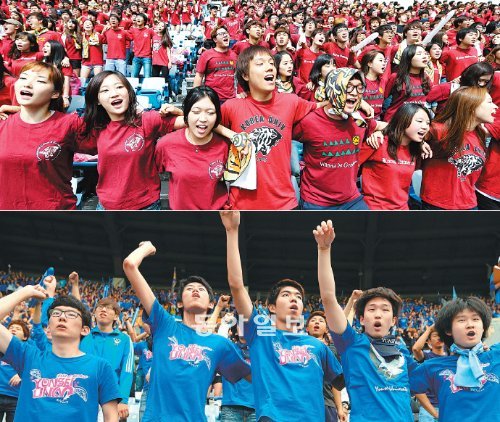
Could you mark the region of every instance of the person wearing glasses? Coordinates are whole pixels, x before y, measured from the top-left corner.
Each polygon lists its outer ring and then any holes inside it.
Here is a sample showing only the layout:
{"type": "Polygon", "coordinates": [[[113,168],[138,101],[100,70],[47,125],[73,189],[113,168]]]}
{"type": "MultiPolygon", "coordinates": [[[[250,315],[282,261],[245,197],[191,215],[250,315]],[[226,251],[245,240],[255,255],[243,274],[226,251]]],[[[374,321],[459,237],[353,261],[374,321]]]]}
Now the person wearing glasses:
{"type": "MultiPolygon", "coordinates": [[[[53,302],[48,311],[50,332],[52,333],[52,348],[42,352],[35,345],[20,340],[5,327],[0,324],[0,352],[3,356],[2,360],[12,366],[21,377],[19,398],[14,421],[42,421],[56,418],[61,421],[93,422],[97,421],[99,405],[102,409],[104,422],[118,422],[117,401],[120,397],[117,383],[110,364],[103,359],[86,354],[80,350],[81,340],[90,333],[91,314],[79,300],[72,296],[60,296],[53,302]]],[[[2,319],[12,311],[16,305],[31,298],[43,300],[48,296],[47,291],[40,285],[28,285],[0,299],[0,318],[2,319]]],[[[44,281],[56,282],[54,276],[49,276],[44,281]]]]}
{"type": "Polygon", "coordinates": [[[94,314],[96,326],[91,329],[90,333],[81,343],[81,350],[91,355],[99,356],[109,362],[115,374],[115,378],[117,379],[120,393],[120,401],[118,405],[118,412],[120,419],[125,419],[129,416],[128,405],[128,401],[131,389],[133,379],[134,363],[134,354],[133,345],[130,337],[126,334],[121,332],[116,326],[120,313],[120,308],[117,302],[109,296],[98,301],[94,314]]]}
{"type": "Polygon", "coordinates": [[[215,48],[204,51],[198,60],[196,68],[196,75],[193,83],[193,87],[197,87],[203,84],[213,89],[218,95],[222,104],[229,99],[236,97],[235,82],[235,73],[237,58],[235,51],[229,49],[230,37],[229,33],[225,26],[218,26],[211,31],[211,38],[215,43],[215,48]]]}
{"type": "Polygon", "coordinates": [[[304,155],[305,167],[303,171],[300,193],[300,208],[306,210],[318,210],[322,209],[337,210],[342,209],[367,210],[368,207],[356,185],[358,170],[358,155],[362,144],[370,134],[385,127],[385,123],[372,120],[364,121],[358,112],[366,86],[362,72],[351,68],[337,68],[328,74],[325,81],[325,96],[328,101],[327,105],[310,113],[294,127],[293,139],[304,143],[304,155]]]}

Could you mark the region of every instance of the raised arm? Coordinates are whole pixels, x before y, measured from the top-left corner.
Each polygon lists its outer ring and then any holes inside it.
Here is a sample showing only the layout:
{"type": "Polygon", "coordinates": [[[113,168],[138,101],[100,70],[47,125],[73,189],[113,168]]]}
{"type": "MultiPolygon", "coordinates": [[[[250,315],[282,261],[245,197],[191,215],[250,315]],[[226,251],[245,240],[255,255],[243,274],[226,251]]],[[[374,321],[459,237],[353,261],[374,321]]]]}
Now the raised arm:
{"type": "Polygon", "coordinates": [[[353,319],[354,315],[353,309],[356,302],[362,294],[362,290],[353,290],[353,291],[344,309],[344,314],[349,322],[350,323],[352,324],[353,319]]]}
{"type": "Polygon", "coordinates": [[[337,334],[343,334],[347,326],[347,320],[343,310],[337,300],[336,296],[335,283],[333,271],[331,264],[331,245],[335,237],[335,233],[332,225],[332,221],[328,219],[328,222],[323,221],[313,232],[316,241],[318,246],[318,278],[322,302],[324,307],[328,325],[331,330],[337,334]]]}
{"type": "Polygon", "coordinates": [[[207,325],[212,332],[214,332],[217,324],[217,321],[222,310],[224,310],[228,305],[231,297],[228,295],[221,295],[219,298],[214,310],[210,316],[207,322],[207,325]]]}
{"type": "MultiPolygon", "coordinates": [[[[14,310],[15,306],[21,302],[33,298],[40,299],[44,299],[48,296],[44,288],[39,285],[28,285],[0,299],[0,320],[14,310]]],[[[12,338],[12,335],[4,325],[0,325],[0,353],[5,354],[12,338]]]]}
{"type": "Polygon", "coordinates": [[[147,314],[150,314],[154,302],[156,298],[153,292],[145,279],[140,272],[139,267],[145,257],[156,254],[156,249],[151,242],[146,241],[140,243],[138,248],[133,251],[123,262],[123,269],[135,292],[142,304],[147,314]]]}
{"type": "Polygon", "coordinates": [[[71,285],[71,294],[77,299],[81,301],[81,297],[79,287],[79,276],[77,272],[73,271],[69,276],[68,279],[71,285]]]}
{"type": "Polygon", "coordinates": [[[434,327],[434,325],[430,325],[432,326],[427,326],[425,331],[422,334],[417,340],[413,346],[412,348],[412,352],[415,359],[420,362],[424,360],[424,355],[423,350],[432,330],[434,327]]]}
{"type": "Polygon", "coordinates": [[[240,213],[237,211],[221,211],[220,213],[222,222],[226,230],[227,244],[227,258],[228,280],[235,306],[237,310],[238,314],[248,319],[252,315],[253,306],[248,292],[244,286],[242,269],[240,255],[239,251],[238,232],[240,221],[240,213]]]}

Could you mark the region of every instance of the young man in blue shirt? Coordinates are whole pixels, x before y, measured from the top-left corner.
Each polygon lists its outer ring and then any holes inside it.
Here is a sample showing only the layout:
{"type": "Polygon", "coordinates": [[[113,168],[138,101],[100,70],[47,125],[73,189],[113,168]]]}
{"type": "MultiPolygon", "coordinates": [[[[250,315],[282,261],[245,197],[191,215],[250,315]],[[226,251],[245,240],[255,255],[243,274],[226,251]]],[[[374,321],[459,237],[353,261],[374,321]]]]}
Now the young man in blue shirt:
{"type": "Polygon", "coordinates": [[[125,419],[129,416],[128,403],[133,380],[134,360],[134,353],[132,341],[128,335],[120,331],[115,325],[118,320],[120,312],[120,308],[116,301],[109,296],[98,301],[94,314],[96,325],[85,338],[81,342],[80,349],[86,353],[95,355],[103,358],[109,362],[117,378],[121,396],[121,400],[118,405],[118,412],[121,419],[125,419]]]}
{"type": "Polygon", "coordinates": [[[216,372],[220,374],[233,383],[244,377],[250,377],[250,367],[239,355],[232,343],[227,339],[212,333],[206,323],[208,311],[214,308],[214,293],[205,279],[198,276],[192,276],[178,282],[178,305],[182,313],[182,323],[178,323],[159,303],[147,282],[138,269],[145,257],[155,254],[156,248],[149,242],[142,242],[123,262],[124,271],[143,307],[152,332],[154,357],[152,365],[144,422],[153,421],[164,422],[201,421],[206,419],[204,411],[207,392],[216,372]]]}
{"type": "MultiPolygon", "coordinates": [[[[0,351],[3,355],[3,360],[10,364],[20,375],[22,382],[15,417],[15,422],[34,421],[44,421],[54,419],[65,421],[96,422],[100,404],[105,422],[118,422],[117,401],[119,394],[111,367],[105,360],[83,353],[79,348],[81,339],[90,332],[91,315],[79,300],[73,297],[62,296],[56,299],[49,309],[49,328],[52,334],[52,348],[42,353],[37,347],[21,341],[15,337],[4,327],[0,325],[0,351]]],[[[28,285],[0,300],[0,319],[4,317],[20,302],[33,298],[44,300],[48,293],[39,285],[28,285]]],[[[55,282],[55,277],[48,277],[55,282]]]]}
{"type": "Polygon", "coordinates": [[[298,329],[303,322],[303,311],[304,289],[297,281],[287,279],[279,281],[272,287],[269,298],[269,309],[275,318],[275,327],[269,317],[258,314],[244,285],[238,242],[238,232],[240,221],[240,213],[235,211],[221,212],[222,221],[226,230],[228,279],[235,306],[239,315],[245,318],[244,336],[249,346],[252,365],[252,382],[255,394],[256,416],[258,421],[291,421],[297,419],[314,422],[325,419],[325,410],[323,394],[323,380],[332,383],[339,389],[343,388],[342,368],[330,349],[321,341],[298,329]]]}
{"type": "Polygon", "coordinates": [[[410,405],[410,394],[408,372],[417,365],[404,345],[389,333],[395,325],[402,303],[401,299],[390,289],[382,287],[366,290],[355,303],[355,311],[363,330],[361,334],[356,332],[349,323],[336,297],[336,289],[331,262],[331,245],[336,236],[331,221],[320,223],[313,232],[318,246],[318,278],[322,301],[335,346],[340,355],[345,375],[346,385],[350,398],[352,407],[350,418],[351,422],[372,421],[413,422],[413,416],[410,405]]]}
{"type": "Polygon", "coordinates": [[[470,297],[466,299],[456,299],[447,303],[440,311],[436,320],[435,327],[440,337],[450,349],[451,355],[427,360],[411,373],[410,382],[412,391],[416,393],[422,393],[429,390],[438,398],[439,406],[439,422],[446,422],[456,421],[471,422],[480,420],[489,421],[500,421],[498,402],[500,395],[500,345],[496,344],[486,351],[482,342],[485,337],[491,322],[491,311],[482,300],[476,297],[470,297]]]}

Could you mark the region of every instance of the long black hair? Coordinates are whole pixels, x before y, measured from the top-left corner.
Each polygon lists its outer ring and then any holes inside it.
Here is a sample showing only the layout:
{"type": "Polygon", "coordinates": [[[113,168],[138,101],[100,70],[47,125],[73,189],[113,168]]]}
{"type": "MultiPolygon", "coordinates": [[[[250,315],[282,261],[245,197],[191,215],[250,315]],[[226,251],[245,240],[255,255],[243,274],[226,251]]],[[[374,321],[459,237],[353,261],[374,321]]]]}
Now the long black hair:
{"type": "MultiPolygon", "coordinates": [[[[31,45],[29,51],[30,52],[39,52],[39,46],[35,35],[27,32],[20,32],[15,35],[15,40],[22,38],[27,38],[31,45]]],[[[14,42],[12,46],[7,55],[9,58],[16,59],[20,58],[23,53],[19,50],[14,42]]]]}
{"type": "Polygon", "coordinates": [[[107,112],[99,103],[98,97],[101,86],[104,81],[108,76],[115,75],[126,88],[128,92],[129,100],[129,107],[125,113],[124,122],[130,126],[140,126],[140,120],[137,113],[137,100],[135,92],[129,81],[122,73],[115,71],[103,71],[93,77],[90,81],[86,89],[85,96],[85,101],[84,124],[85,122],[84,136],[88,136],[93,130],[98,131],[105,129],[111,120],[107,112]]]}
{"type": "Polygon", "coordinates": [[[43,61],[52,64],[60,69],[62,68],[61,64],[62,60],[66,57],[66,51],[64,47],[60,42],[53,40],[49,40],[45,42],[50,45],[50,54],[48,57],[44,57],[43,61]]]}
{"type": "Polygon", "coordinates": [[[318,87],[321,76],[321,70],[324,65],[329,64],[332,60],[335,64],[334,56],[327,54],[323,54],[318,56],[315,61],[312,67],[309,76],[309,80],[315,85],[313,86],[318,87]]]}
{"type": "MultiPolygon", "coordinates": [[[[279,52],[274,55],[275,66],[278,74],[277,77],[278,79],[279,75],[279,68],[280,64],[284,57],[285,56],[289,56],[292,60],[292,64],[293,62],[293,58],[289,51],[284,50],[279,52]]],[[[293,85],[293,71],[292,73],[286,82],[290,82],[292,86],[293,91],[295,91],[295,87],[293,85]]]]}
{"type": "Polygon", "coordinates": [[[491,77],[490,81],[484,86],[489,90],[493,82],[493,78],[495,71],[493,67],[490,63],[486,62],[479,62],[469,66],[462,72],[460,80],[460,86],[478,86],[479,79],[480,77],[490,75],[491,77]]]}
{"type": "Polygon", "coordinates": [[[9,75],[9,73],[6,68],[4,64],[4,61],[2,55],[0,55],[0,89],[4,88],[5,86],[5,75],[9,75]]]}
{"type": "MultiPolygon", "coordinates": [[[[397,96],[405,95],[410,98],[412,91],[412,87],[410,81],[410,69],[412,60],[416,53],[418,47],[423,48],[423,47],[416,45],[411,45],[406,47],[402,54],[400,64],[398,68],[395,82],[390,94],[397,93],[397,96]],[[403,85],[406,91],[403,94],[403,85]]],[[[421,68],[419,75],[422,83],[422,90],[425,95],[429,93],[431,87],[429,78],[425,75],[425,68],[421,68]]]]}

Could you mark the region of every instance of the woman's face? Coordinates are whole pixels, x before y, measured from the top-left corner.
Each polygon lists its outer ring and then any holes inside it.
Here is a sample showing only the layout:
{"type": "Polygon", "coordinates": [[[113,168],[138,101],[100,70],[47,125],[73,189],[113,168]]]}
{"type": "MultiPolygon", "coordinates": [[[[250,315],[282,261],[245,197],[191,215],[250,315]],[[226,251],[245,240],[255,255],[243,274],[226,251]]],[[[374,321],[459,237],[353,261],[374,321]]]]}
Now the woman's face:
{"type": "Polygon", "coordinates": [[[428,55],[424,48],[417,46],[415,54],[411,61],[411,65],[413,68],[420,69],[425,68],[428,62],[428,55]]]}
{"type": "Polygon", "coordinates": [[[492,39],[492,44],[495,45],[500,45],[500,34],[496,34],[492,39]]]}
{"type": "Polygon", "coordinates": [[[31,44],[28,39],[27,37],[23,37],[16,39],[15,42],[17,49],[22,52],[26,52],[30,50],[31,44]]]}
{"type": "Polygon", "coordinates": [[[86,31],[93,31],[94,27],[92,21],[88,20],[86,20],[83,25],[83,29],[86,31]]]}
{"type": "Polygon", "coordinates": [[[431,59],[436,60],[437,60],[441,57],[442,53],[442,49],[441,48],[438,44],[434,44],[430,49],[429,52],[431,59]]]}
{"type": "Polygon", "coordinates": [[[98,94],[98,104],[104,108],[111,120],[122,120],[129,107],[130,102],[129,97],[129,93],[126,86],[123,83],[115,74],[107,76],[102,82],[98,94]]]}
{"type": "Polygon", "coordinates": [[[476,110],[476,119],[481,123],[494,123],[494,115],[497,108],[498,108],[492,100],[491,96],[487,93],[484,100],[476,110]]]}
{"type": "Polygon", "coordinates": [[[358,34],[357,34],[356,38],[356,42],[357,44],[361,42],[366,39],[366,34],[364,33],[360,33],[358,34]]]}
{"type": "Polygon", "coordinates": [[[73,21],[70,20],[66,22],[66,27],[70,30],[74,30],[76,27],[73,21]]]}
{"type": "Polygon", "coordinates": [[[156,25],[155,30],[157,33],[161,33],[164,30],[165,26],[164,22],[161,21],[156,25]]]}
{"type": "Polygon", "coordinates": [[[44,57],[49,57],[51,53],[51,47],[50,43],[46,42],[43,47],[42,50],[44,57]]]}
{"type": "Polygon", "coordinates": [[[188,123],[187,121],[188,128],[191,134],[200,139],[205,138],[210,134],[214,127],[217,117],[215,106],[209,97],[204,97],[193,105],[188,115],[188,123]]]}
{"type": "Polygon", "coordinates": [[[373,60],[369,65],[371,69],[376,75],[380,75],[384,73],[386,68],[386,60],[384,55],[382,54],[377,54],[373,60]]]}
{"type": "Polygon", "coordinates": [[[291,76],[293,72],[293,61],[290,56],[286,54],[286,55],[283,56],[278,69],[279,73],[280,76],[285,77],[287,78],[291,76]]]}
{"type": "Polygon", "coordinates": [[[36,108],[46,106],[52,99],[56,98],[60,95],[54,91],[54,85],[50,80],[50,72],[46,69],[36,69],[36,68],[24,72],[20,74],[19,78],[15,83],[14,87],[17,101],[22,106],[36,108]]]}
{"type": "Polygon", "coordinates": [[[328,73],[336,68],[335,64],[333,60],[330,61],[330,62],[322,66],[321,71],[321,75],[323,80],[325,80],[328,73]]]}
{"type": "Polygon", "coordinates": [[[425,136],[429,130],[430,124],[430,120],[426,112],[419,110],[415,114],[409,127],[405,131],[405,135],[412,141],[422,143],[425,137],[425,136]]]}
{"type": "Polygon", "coordinates": [[[489,75],[483,75],[478,78],[477,86],[482,88],[486,87],[491,80],[493,76],[492,74],[487,74],[489,75]]]}

